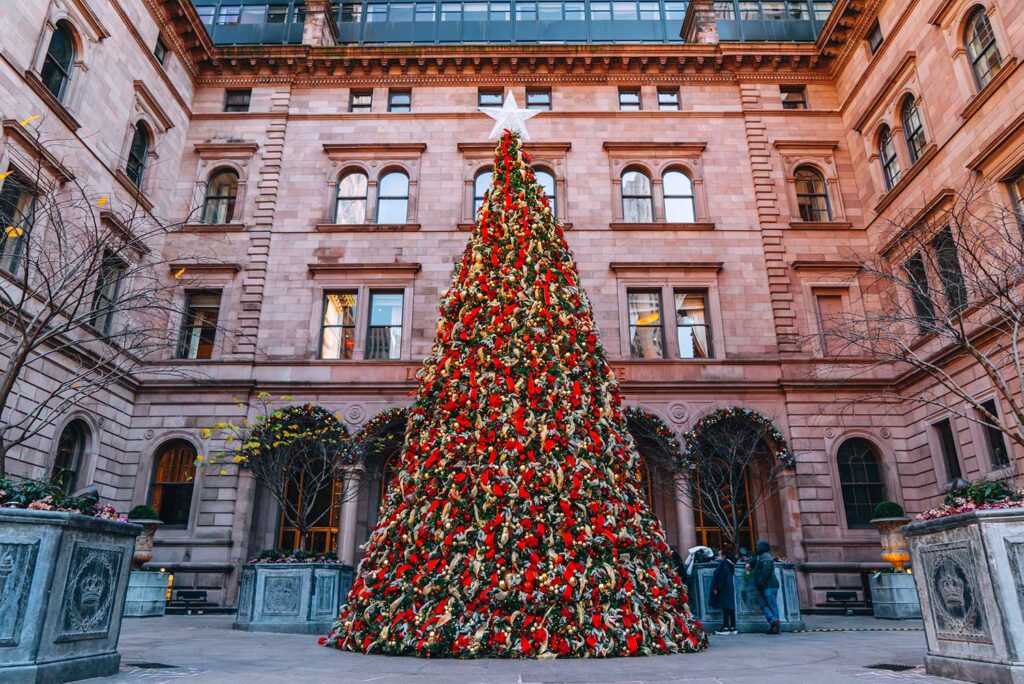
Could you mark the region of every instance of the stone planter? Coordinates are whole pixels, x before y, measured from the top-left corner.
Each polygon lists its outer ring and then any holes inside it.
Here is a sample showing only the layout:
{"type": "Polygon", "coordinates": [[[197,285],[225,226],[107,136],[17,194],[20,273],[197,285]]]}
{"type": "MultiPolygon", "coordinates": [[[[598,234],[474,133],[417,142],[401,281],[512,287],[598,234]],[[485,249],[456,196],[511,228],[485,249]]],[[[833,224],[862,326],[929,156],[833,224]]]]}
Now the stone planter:
{"type": "Polygon", "coordinates": [[[157,528],[163,524],[163,521],[148,519],[141,520],[129,519],[128,522],[139,525],[143,528],[143,532],[136,538],[132,566],[134,570],[141,570],[144,565],[151,560],[153,556],[154,536],[157,528]]]}
{"type": "Polygon", "coordinates": [[[124,613],[124,617],[156,617],[165,615],[168,578],[168,573],[155,571],[132,570],[129,577],[124,613]]]}
{"type": "Polygon", "coordinates": [[[898,517],[876,518],[869,521],[874,525],[881,536],[882,558],[891,564],[897,573],[902,573],[906,564],[910,558],[906,539],[902,531],[902,527],[910,522],[911,518],[904,516],[898,517]]]}
{"type": "Polygon", "coordinates": [[[332,625],[353,581],[353,567],[338,563],[254,563],[243,566],[236,619],[233,627],[238,630],[319,634],[325,634],[332,625]]]}
{"type": "Polygon", "coordinates": [[[142,531],[138,526],[71,513],[0,508],[0,682],[63,682],[118,673],[120,657],[116,650],[135,537],[142,531]]]}
{"type": "Polygon", "coordinates": [[[972,512],[908,525],[903,529],[909,543],[917,589],[921,604],[927,641],[926,670],[928,674],[967,681],[995,684],[1018,684],[1024,681],[1024,508],[972,512]]]}
{"type": "Polygon", "coordinates": [[[918,619],[922,617],[921,607],[913,575],[901,572],[894,573],[881,573],[871,577],[871,593],[874,617],[884,619],[918,619]]]}
{"type": "MultiPolygon", "coordinates": [[[[750,582],[742,565],[738,563],[735,572],[736,614],[737,629],[741,632],[765,632],[768,626],[761,610],[756,591],[750,582]]],[[[796,568],[791,564],[775,563],[775,573],[780,585],[777,599],[782,631],[794,631],[804,629],[797,586],[796,568]]],[[[690,604],[696,617],[712,632],[722,627],[722,614],[720,610],[711,608],[709,604],[712,580],[717,563],[705,563],[694,565],[695,579],[690,604]]]]}

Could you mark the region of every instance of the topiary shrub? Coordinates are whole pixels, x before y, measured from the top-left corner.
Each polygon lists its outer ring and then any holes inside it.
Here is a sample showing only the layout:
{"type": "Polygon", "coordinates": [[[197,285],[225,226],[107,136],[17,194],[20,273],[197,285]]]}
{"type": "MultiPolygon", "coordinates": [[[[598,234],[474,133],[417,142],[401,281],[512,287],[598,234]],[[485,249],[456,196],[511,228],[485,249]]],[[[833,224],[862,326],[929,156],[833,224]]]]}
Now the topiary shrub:
{"type": "Polygon", "coordinates": [[[159,514],[154,508],[148,505],[139,505],[132,508],[128,514],[128,520],[159,520],[159,514]]]}
{"type": "Polygon", "coordinates": [[[903,507],[897,503],[892,501],[883,501],[876,505],[873,514],[873,518],[890,518],[903,517],[905,514],[903,507]]]}

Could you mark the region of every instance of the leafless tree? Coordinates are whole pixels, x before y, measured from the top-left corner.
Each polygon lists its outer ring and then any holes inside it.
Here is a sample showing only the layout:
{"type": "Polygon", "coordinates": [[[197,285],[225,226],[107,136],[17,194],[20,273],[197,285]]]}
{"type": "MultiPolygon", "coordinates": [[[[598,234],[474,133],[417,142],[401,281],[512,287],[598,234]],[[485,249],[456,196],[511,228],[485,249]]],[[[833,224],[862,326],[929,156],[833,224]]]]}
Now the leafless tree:
{"type": "Polygon", "coordinates": [[[788,463],[774,452],[770,425],[750,419],[741,409],[727,417],[717,416],[714,421],[692,435],[693,444],[687,444],[690,456],[682,466],[675,447],[651,423],[630,420],[629,429],[651,473],[651,486],[671,496],[678,496],[692,509],[701,511],[707,521],[720,529],[727,543],[735,548],[742,544],[741,531],[749,526],[756,513],[765,507],[790,481],[791,471],[788,463]]]}
{"type": "MultiPolygon", "coordinates": [[[[1021,396],[1024,379],[1021,339],[1024,320],[1024,218],[1019,209],[994,199],[1001,190],[989,186],[971,185],[958,192],[949,192],[942,202],[928,212],[905,212],[888,225],[889,241],[878,250],[852,254],[860,296],[843,310],[821,318],[821,345],[833,362],[827,372],[841,382],[866,378],[895,378],[881,390],[861,394],[853,403],[899,403],[944,409],[963,419],[998,431],[1013,443],[1024,446],[1024,403],[1021,396]],[[1003,410],[993,412],[978,390],[992,388],[1003,410]]],[[[1007,453],[995,456],[1009,464],[1007,453]]]]}
{"type": "MultiPolygon", "coordinates": [[[[33,166],[25,162],[4,172],[0,185],[0,373],[0,476],[5,475],[8,455],[46,431],[62,414],[87,405],[97,394],[120,383],[132,387],[143,367],[148,375],[185,374],[181,367],[166,363],[178,339],[178,324],[182,319],[181,285],[189,277],[180,270],[172,275],[169,261],[160,253],[166,233],[175,227],[156,218],[135,199],[127,203],[90,189],[46,149],[60,149],[60,141],[46,141],[26,126],[23,132],[35,151],[33,166]]],[[[201,260],[199,255],[185,256],[186,260],[201,260]]]]}

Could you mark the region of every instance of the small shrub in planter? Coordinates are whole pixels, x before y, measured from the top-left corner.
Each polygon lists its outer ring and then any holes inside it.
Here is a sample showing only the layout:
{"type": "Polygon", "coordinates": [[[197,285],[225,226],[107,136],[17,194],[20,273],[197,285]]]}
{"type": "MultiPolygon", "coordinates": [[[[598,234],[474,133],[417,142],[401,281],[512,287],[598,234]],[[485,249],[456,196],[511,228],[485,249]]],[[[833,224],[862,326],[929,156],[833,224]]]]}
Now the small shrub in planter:
{"type": "Polygon", "coordinates": [[[906,540],[899,528],[910,520],[905,515],[904,509],[898,503],[891,501],[883,501],[875,506],[872,522],[881,536],[882,558],[891,564],[896,573],[903,572],[904,568],[910,557],[906,540]]]}
{"type": "Polygon", "coordinates": [[[128,514],[128,519],[133,521],[152,520],[159,520],[159,514],[154,508],[148,505],[139,505],[132,508],[128,514]]]}
{"type": "Polygon", "coordinates": [[[901,518],[905,516],[904,508],[898,503],[891,501],[884,501],[877,504],[873,512],[873,518],[901,518]]]}

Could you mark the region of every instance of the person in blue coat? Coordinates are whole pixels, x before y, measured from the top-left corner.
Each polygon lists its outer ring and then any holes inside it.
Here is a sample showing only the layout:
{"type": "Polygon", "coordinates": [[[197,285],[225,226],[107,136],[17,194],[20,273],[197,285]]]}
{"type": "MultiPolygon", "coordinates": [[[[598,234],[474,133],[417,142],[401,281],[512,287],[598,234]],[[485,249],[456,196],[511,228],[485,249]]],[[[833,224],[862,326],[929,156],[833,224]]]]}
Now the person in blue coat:
{"type": "Polygon", "coordinates": [[[718,554],[718,564],[713,575],[709,603],[711,607],[722,611],[723,617],[723,624],[721,629],[715,632],[719,635],[737,635],[736,622],[736,610],[734,580],[734,573],[735,565],[731,552],[725,549],[721,549],[718,554]]]}

